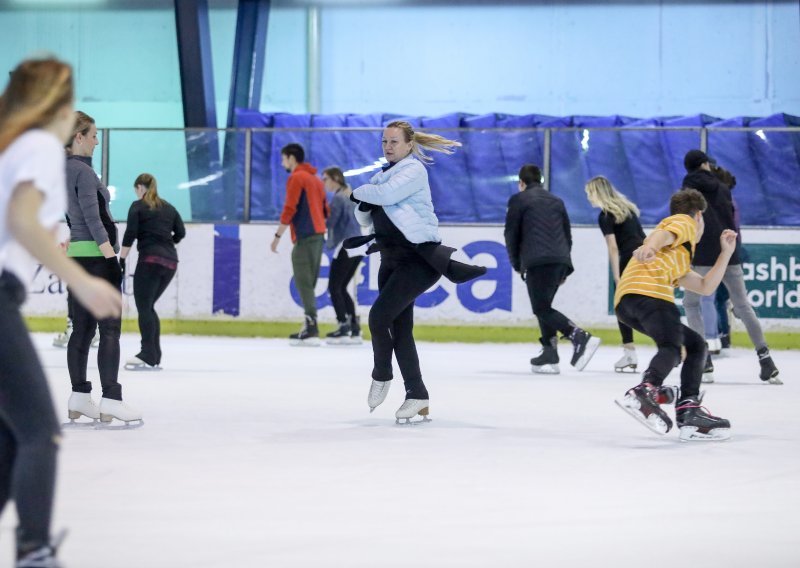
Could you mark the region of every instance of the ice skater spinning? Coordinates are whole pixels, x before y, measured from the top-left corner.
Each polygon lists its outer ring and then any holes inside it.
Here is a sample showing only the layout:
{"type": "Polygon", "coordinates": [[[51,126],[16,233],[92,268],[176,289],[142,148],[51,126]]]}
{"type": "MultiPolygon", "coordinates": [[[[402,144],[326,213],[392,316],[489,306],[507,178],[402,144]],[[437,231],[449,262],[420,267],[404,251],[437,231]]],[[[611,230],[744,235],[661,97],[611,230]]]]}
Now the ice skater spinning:
{"type": "Polygon", "coordinates": [[[392,354],[396,357],[405,385],[405,400],[395,414],[398,423],[412,423],[411,419],[420,416],[422,422],[429,420],[429,394],[423,381],[413,333],[414,301],[444,275],[452,281],[463,282],[485,273],[486,269],[460,263],[449,259],[454,249],[441,245],[425,164],[432,161],[425,150],[451,154],[461,143],[436,135],[418,132],[406,121],[394,121],[383,130],[382,143],[383,152],[388,164],[367,183],[355,189],[351,198],[359,204],[355,212],[357,220],[371,235],[346,240],[344,247],[353,248],[375,241],[367,252],[379,251],[381,260],[378,276],[379,293],[368,315],[374,358],[372,381],[367,400],[371,412],[386,400],[393,377],[392,354]]]}
{"type": "Polygon", "coordinates": [[[706,356],[706,343],[701,335],[681,323],[679,311],[674,301],[674,288],[679,285],[702,295],[708,295],[716,291],[736,246],[736,233],[728,228],[719,237],[721,251],[715,263],[704,276],[694,272],[690,267],[695,248],[704,231],[703,213],[707,205],[702,193],[692,189],[685,189],[674,194],[670,202],[670,216],[664,219],[634,252],[620,279],[614,298],[616,313],[620,321],[653,339],[658,349],[642,377],[641,383],[627,391],[623,398],[615,401],[621,408],[654,432],[664,435],[672,428],[673,422],[660,406],[676,402],[676,418],[681,441],[724,440],[730,438],[730,421],[712,415],[701,405],[702,397],[699,390],[706,356]],[[664,379],[681,361],[681,346],[685,346],[686,354],[681,371],[680,389],[663,385],[664,379]]]}

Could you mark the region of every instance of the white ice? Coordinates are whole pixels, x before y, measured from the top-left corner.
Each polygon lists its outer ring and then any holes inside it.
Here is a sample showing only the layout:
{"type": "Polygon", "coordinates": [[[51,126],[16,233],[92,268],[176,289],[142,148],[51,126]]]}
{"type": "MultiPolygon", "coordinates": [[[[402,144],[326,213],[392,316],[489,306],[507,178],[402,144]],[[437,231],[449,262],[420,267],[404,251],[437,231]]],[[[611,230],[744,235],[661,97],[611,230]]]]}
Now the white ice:
{"type": "MultiPolygon", "coordinates": [[[[800,352],[773,352],[785,386],[768,386],[759,381],[757,357],[751,349],[739,348],[716,360],[717,383],[705,386],[707,408],[732,422],[732,439],[726,442],[680,443],[675,430],[660,438],[615,407],[613,400],[638,381],[638,375],[614,373],[612,364],[622,353],[617,346],[602,347],[583,373],[568,366],[569,344],[561,344],[561,376],[532,375],[528,361],[536,351],[533,345],[418,344],[423,373],[431,395],[431,424],[397,427],[393,416],[405,393],[397,379],[385,403],[370,415],[366,402],[372,359],[370,346],[299,348],[280,340],[164,336],[163,372],[120,372],[125,400],[144,411],[145,426],[133,431],[66,430],[61,455],[54,529],[70,529],[60,555],[68,568],[252,567],[670,567],[800,567],[800,388],[800,352]]],[[[35,339],[48,373],[59,416],[65,418],[69,390],[65,350],[49,346],[53,335],[37,334],[35,339]]],[[[16,515],[10,505],[0,520],[0,566],[9,566],[16,515]]],[[[122,359],[137,352],[138,336],[126,335],[122,341],[122,359]]],[[[654,348],[639,347],[641,371],[654,348]]],[[[99,396],[95,362],[89,369],[99,396]]],[[[677,369],[667,382],[678,383],[677,369]]]]}

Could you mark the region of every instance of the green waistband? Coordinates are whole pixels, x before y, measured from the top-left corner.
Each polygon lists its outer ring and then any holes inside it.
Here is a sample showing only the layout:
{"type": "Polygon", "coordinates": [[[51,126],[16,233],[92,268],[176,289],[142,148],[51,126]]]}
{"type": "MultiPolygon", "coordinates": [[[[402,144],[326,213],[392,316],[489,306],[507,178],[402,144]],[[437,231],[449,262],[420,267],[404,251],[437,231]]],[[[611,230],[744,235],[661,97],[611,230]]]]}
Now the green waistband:
{"type": "Polygon", "coordinates": [[[67,256],[72,257],[100,257],[104,256],[95,241],[79,241],[75,242],[70,242],[67,252],[67,256]]]}

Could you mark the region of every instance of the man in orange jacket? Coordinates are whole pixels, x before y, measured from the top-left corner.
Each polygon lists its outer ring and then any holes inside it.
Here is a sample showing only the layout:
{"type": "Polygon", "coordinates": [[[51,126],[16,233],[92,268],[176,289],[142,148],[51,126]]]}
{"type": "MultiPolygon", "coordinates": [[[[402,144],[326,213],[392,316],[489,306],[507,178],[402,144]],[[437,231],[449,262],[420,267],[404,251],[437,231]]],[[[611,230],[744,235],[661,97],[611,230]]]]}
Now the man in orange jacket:
{"type": "Polygon", "coordinates": [[[281,164],[290,175],[287,181],[286,197],[279,224],[270,248],[275,254],[281,238],[289,227],[293,243],[292,262],[295,283],[301,297],[305,313],[305,320],[300,332],[291,335],[289,340],[298,345],[319,345],[315,289],[318,277],[326,228],[326,221],[329,211],[323,182],[316,175],[317,169],[304,161],[305,153],[302,146],[292,142],[281,149],[281,164]]]}

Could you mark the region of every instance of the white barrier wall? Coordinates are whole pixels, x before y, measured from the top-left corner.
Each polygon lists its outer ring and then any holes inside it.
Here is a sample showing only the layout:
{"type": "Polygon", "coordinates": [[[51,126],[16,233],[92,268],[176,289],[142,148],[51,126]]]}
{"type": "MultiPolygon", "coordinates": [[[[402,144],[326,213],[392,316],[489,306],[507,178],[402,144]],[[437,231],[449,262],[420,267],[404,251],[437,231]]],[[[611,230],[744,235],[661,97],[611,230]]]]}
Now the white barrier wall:
{"type": "MultiPolygon", "coordinates": [[[[176,277],[158,304],[159,315],[166,318],[209,319],[213,317],[276,321],[299,321],[303,314],[291,277],[291,244],[288,237],[281,242],[278,255],[268,250],[276,225],[218,226],[203,224],[187,226],[187,238],[179,246],[180,265],[176,277]]],[[[417,302],[416,321],[427,323],[489,325],[529,325],[533,318],[524,282],[510,267],[503,242],[503,227],[442,227],[443,243],[459,248],[459,259],[488,266],[488,274],[476,281],[458,285],[443,279],[417,302]]],[[[744,265],[751,297],[767,328],[800,329],[800,232],[793,230],[749,230],[745,232],[747,250],[752,251],[753,262],[744,265]]],[[[558,294],[554,305],[581,326],[615,327],[615,319],[609,313],[609,274],[606,247],[600,231],[595,228],[574,228],[573,262],[575,269],[558,294]]],[[[66,290],[59,280],[47,271],[31,264],[22,271],[29,275],[30,295],[24,311],[29,315],[64,315],[66,310],[66,290]]],[[[374,254],[363,263],[356,277],[360,313],[366,314],[377,293],[378,256],[374,254]]],[[[329,259],[325,256],[317,290],[321,321],[332,322],[336,319],[326,292],[329,259]]],[[[130,275],[125,279],[126,317],[135,317],[136,311],[132,294],[136,252],[132,251],[128,263],[130,275]]]]}

